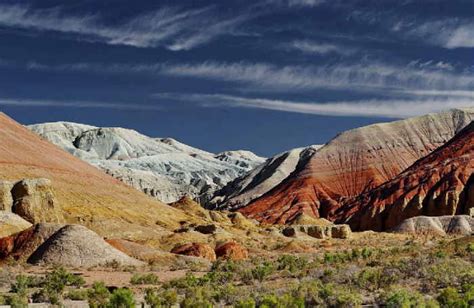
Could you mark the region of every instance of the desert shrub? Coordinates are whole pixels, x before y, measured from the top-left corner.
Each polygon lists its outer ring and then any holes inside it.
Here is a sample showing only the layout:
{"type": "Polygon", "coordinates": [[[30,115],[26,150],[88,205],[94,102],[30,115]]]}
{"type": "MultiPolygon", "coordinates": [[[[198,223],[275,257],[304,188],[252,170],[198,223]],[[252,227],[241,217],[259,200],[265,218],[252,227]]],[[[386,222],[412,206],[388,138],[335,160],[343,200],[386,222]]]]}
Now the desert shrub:
{"type": "Polygon", "coordinates": [[[68,291],[65,297],[68,299],[73,300],[79,300],[83,301],[88,300],[88,290],[84,289],[74,289],[68,291]]]}
{"type": "Polygon", "coordinates": [[[91,289],[88,290],[88,294],[87,294],[89,306],[92,308],[106,308],[109,302],[110,295],[111,295],[109,291],[103,282],[94,282],[91,289]]]}
{"type": "Polygon", "coordinates": [[[186,289],[196,287],[198,286],[200,282],[199,278],[195,277],[192,273],[187,273],[184,277],[172,280],[169,282],[163,285],[163,288],[168,289],[172,288],[181,289],[186,289]]]}
{"type": "Polygon", "coordinates": [[[13,308],[26,308],[28,305],[28,298],[26,297],[21,297],[17,294],[13,294],[13,295],[6,297],[5,301],[7,305],[9,305],[13,308]]]}
{"type": "Polygon", "coordinates": [[[50,304],[59,304],[63,296],[64,291],[67,286],[72,286],[79,287],[85,284],[85,282],[82,277],[73,274],[69,272],[63,267],[59,267],[48,273],[44,279],[42,285],[42,289],[36,294],[38,301],[41,297],[42,300],[52,303],[50,304]]]}
{"type": "Polygon", "coordinates": [[[149,288],[145,292],[145,301],[151,308],[166,307],[170,307],[174,305],[178,302],[178,295],[175,290],[164,290],[160,292],[158,290],[149,288]]]}
{"type": "Polygon", "coordinates": [[[15,282],[11,284],[11,292],[16,294],[18,297],[22,297],[26,298],[28,295],[28,289],[30,286],[30,278],[27,276],[23,275],[19,275],[15,277],[15,282]]]}
{"type": "Polygon", "coordinates": [[[184,299],[181,303],[181,307],[186,308],[193,308],[197,307],[204,308],[210,308],[215,307],[212,300],[213,292],[209,288],[199,287],[195,287],[197,288],[188,289],[185,295],[184,299]]]}
{"type": "Polygon", "coordinates": [[[359,287],[370,291],[374,291],[388,286],[395,282],[396,278],[392,275],[387,275],[379,268],[366,268],[358,273],[355,278],[354,283],[359,287]]]}
{"type": "Polygon", "coordinates": [[[447,258],[438,263],[431,265],[427,270],[427,275],[428,280],[434,284],[436,288],[445,288],[449,286],[455,286],[460,287],[464,283],[474,281],[474,267],[471,262],[467,262],[462,259],[458,258],[447,258]]]}
{"type": "Polygon", "coordinates": [[[254,299],[253,298],[249,298],[247,299],[241,300],[237,302],[234,306],[234,308],[254,308],[256,307],[256,303],[254,299]]]}
{"type": "Polygon", "coordinates": [[[113,308],[135,308],[135,301],[133,292],[131,290],[124,288],[117,288],[119,289],[115,289],[110,297],[108,307],[113,308]]]}
{"type": "Polygon", "coordinates": [[[443,289],[437,298],[438,302],[440,303],[441,307],[458,308],[467,308],[469,307],[467,303],[461,295],[455,288],[449,287],[444,289],[443,289]]]}
{"type": "Polygon", "coordinates": [[[251,270],[251,272],[253,279],[257,280],[260,282],[262,282],[269,276],[274,272],[274,268],[272,264],[269,262],[263,262],[263,263],[257,266],[251,270]]]}
{"type": "Polygon", "coordinates": [[[433,308],[438,306],[437,303],[425,299],[422,294],[414,290],[409,290],[401,288],[394,288],[382,296],[382,301],[384,305],[388,308],[402,308],[433,307],[433,308]]]}
{"type": "Polygon", "coordinates": [[[134,274],[131,279],[130,282],[131,284],[138,285],[156,285],[160,283],[160,281],[158,276],[152,273],[147,273],[149,274],[144,274],[142,275],[138,274],[134,274]]]}
{"type": "Polygon", "coordinates": [[[323,284],[320,289],[318,293],[319,293],[319,297],[323,300],[323,306],[338,307],[359,307],[362,303],[362,299],[360,294],[354,292],[346,287],[343,287],[332,284],[323,284]]]}
{"type": "Polygon", "coordinates": [[[304,271],[307,267],[309,263],[307,259],[302,257],[298,257],[290,255],[283,255],[278,258],[277,263],[277,269],[281,271],[282,270],[287,270],[291,273],[294,274],[300,271],[304,271]]]}

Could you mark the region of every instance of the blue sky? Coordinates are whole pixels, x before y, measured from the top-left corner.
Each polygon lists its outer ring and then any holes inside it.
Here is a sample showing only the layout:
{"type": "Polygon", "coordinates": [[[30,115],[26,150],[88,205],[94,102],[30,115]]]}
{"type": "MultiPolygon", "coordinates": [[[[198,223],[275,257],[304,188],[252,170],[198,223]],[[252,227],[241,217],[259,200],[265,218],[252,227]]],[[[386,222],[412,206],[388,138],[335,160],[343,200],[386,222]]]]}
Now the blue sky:
{"type": "Polygon", "coordinates": [[[231,149],[248,149],[266,157],[294,147],[324,143],[341,131],[372,123],[397,119],[460,106],[474,106],[474,0],[364,0],[165,1],[88,0],[78,1],[37,0],[25,1],[0,0],[0,109],[24,124],[65,120],[104,126],[130,127],[151,136],[172,137],[191,145],[215,152],[231,149]]]}

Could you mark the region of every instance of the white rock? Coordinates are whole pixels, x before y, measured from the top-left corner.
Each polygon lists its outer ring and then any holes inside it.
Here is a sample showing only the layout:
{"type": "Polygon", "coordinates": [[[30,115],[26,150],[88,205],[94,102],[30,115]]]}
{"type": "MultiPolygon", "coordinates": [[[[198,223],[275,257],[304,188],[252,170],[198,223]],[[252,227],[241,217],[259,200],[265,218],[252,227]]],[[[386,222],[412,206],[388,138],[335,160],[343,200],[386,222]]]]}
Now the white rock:
{"type": "Polygon", "coordinates": [[[170,138],[151,138],[130,129],[118,128],[101,128],[80,124],[64,122],[34,124],[29,127],[32,131],[76,156],[94,165],[120,180],[164,202],[168,203],[176,201],[186,194],[205,203],[215,191],[221,188],[230,181],[245,173],[265,160],[248,151],[232,151],[221,153],[216,155],[184,144],[170,138]]]}

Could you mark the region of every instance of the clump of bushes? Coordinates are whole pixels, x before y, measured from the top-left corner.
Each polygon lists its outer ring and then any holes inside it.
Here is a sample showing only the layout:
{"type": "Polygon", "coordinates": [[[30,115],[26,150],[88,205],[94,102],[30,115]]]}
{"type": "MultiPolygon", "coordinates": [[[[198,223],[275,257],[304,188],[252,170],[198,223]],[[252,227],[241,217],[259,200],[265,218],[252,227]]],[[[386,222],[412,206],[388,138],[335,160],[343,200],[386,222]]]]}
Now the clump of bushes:
{"type": "Polygon", "coordinates": [[[134,274],[131,279],[130,282],[131,284],[136,285],[155,285],[160,284],[160,280],[158,276],[152,273],[147,273],[149,274],[134,274]]]}

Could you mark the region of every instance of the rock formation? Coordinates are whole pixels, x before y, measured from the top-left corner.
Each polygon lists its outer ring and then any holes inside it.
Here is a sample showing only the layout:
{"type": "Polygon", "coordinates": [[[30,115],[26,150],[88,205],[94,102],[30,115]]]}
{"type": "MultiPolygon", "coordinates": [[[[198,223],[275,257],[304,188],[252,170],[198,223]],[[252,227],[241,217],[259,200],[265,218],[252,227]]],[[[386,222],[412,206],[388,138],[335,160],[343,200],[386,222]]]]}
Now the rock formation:
{"type": "Polygon", "coordinates": [[[31,223],[34,224],[43,222],[60,223],[64,222],[62,210],[56,199],[51,185],[51,181],[47,179],[42,178],[40,179],[28,179],[20,181],[13,186],[11,192],[13,199],[12,211],[31,223]]]}
{"type": "Polygon", "coordinates": [[[171,253],[182,255],[198,257],[206,259],[210,261],[215,261],[216,259],[216,254],[214,250],[208,245],[207,244],[195,243],[188,243],[190,244],[179,245],[172,249],[171,253]]]}
{"type": "Polygon", "coordinates": [[[13,200],[12,196],[11,191],[13,187],[14,183],[10,181],[1,181],[0,179],[0,210],[2,211],[6,211],[11,212],[13,204],[13,200]]]}
{"type": "Polygon", "coordinates": [[[21,260],[26,261],[32,253],[50,237],[65,225],[57,224],[41,223],[22,231],[0,239],[0,258],[4,259],[10,257],[16,260],[21,260]]]}
{"type": "Polygon", "coordinates": [[[189,216],[184,212],[153,199],[115,179],[87,163],[77,158],[58,147],[43,139],[23,126],[17,123],[0,112],[0,180],[15,183],[23,179],[46,178],[50,179],[55,198],[61,206],[66,221],[83,224],[104,236],[112,237],[123,236],[129,239],[139,240],[148,237],[159,236],[178,227],[180,221],[186,220],[191,221],[197,219],[189,216]]]}
{"type": "Polygon", "coordinates": [[[176,201],[185,194],[187,194],[203,203],[207,202],[213,193],[232,180],[262,163],[264,159],[248,151],[229,151],[217,154],[211,153],[188,146],[170,138],[151,138],[129,129],[117,128],[101,128],[73,123],[60,122],[33,125],[29,126],[31,130],[74,155],[102,169],[114,177],[164,202],[168,203],[176,201]]]}
{"type": "Polygon", "coordinates": [[[77,225],[66,225],[56,232],[50,237],[29,257],[28,262],[33,264],[42,265],[59,265],[71,267],[86,267],[102,266],[117,262],[122,265],[126,265],[139,266],[144,264],[116,249],[109,244],[101,237],[92,231],[83,226],[77,225]]]}
{"type": "Polygon", "coordinates": [[[300,148],[285,152],[268,159],[262,164],[231,182],[215,193],[208,205],[209,208],[214,209],[234,210],[242,207],[266,193],[280,183],[294,171],[300,160],[303,160],[310,156],[321,147],[319,144],[305,148],[300,148]]]}
{"type": "Polygon", "coordinates": [[[467,215],[457,215],[453,216],[440,216],[436,217],[424,216],[418,216],[404,220],[402,223],[391,230],[392,232],[401,233],[426,234],[427,235],[439,235],[443,236],[447,234],[466,235],[471,235],[474,231],[474,218],[467,215]]]}
{"type": "Polygon", "coordinates": [[[24,230],[30,227],[32,224],[25,220],[21,217],[15,214],[10,212],[0,211],[0,238],[3,237],[9,236],[16,233],[24,230]]]}
{"type": "Polygon", "coordinates": [[[219,258],[236,261],[243,260],[247,259],[249,254],[247,249],[238,243],[234,241],[230,241],[219,245],[216,247],[215,251],[217,258],[219,258]]]}
{"type": "Polygon", "coordinates": [[[287,227],[282,230],[282,235],[289,237],[297,237],[303,235],[307,235],[319,239],[335,238],[342,239],[347,239],[351,237],[352,233],[350,227],[347,225],[293,225],[287,227]]]}
{"type": "Polygon", "coordinates": [[[371,190],[381,184],[392,179],[409,166],[445,143],[460,131],[474,119],[474,108],[465,108],[398,121],[372,125],[348,131],[339,135],[326,145],[312,154],[307,159],[300,159],[294,171],[279,184],[259,198],[239,210],[246,216],[268,223],[288,223],[295,219],[299,213],[303,213],[315,217],[322,217],[332,220],[336,219],[336,210],[349,199],[371,190]]]}
{"type": "Polygon", "coordinates": [[[393,179],[374,189],[351,200],[336,212],[337,221],[348,222],[355,230],[386,230],[395,227],[405,219],[420,215],[435,216],[462,214],[469,214],[474,205],[474,121],[444,145],[427,156],[419,160],[409,168],[393,179]]]}

